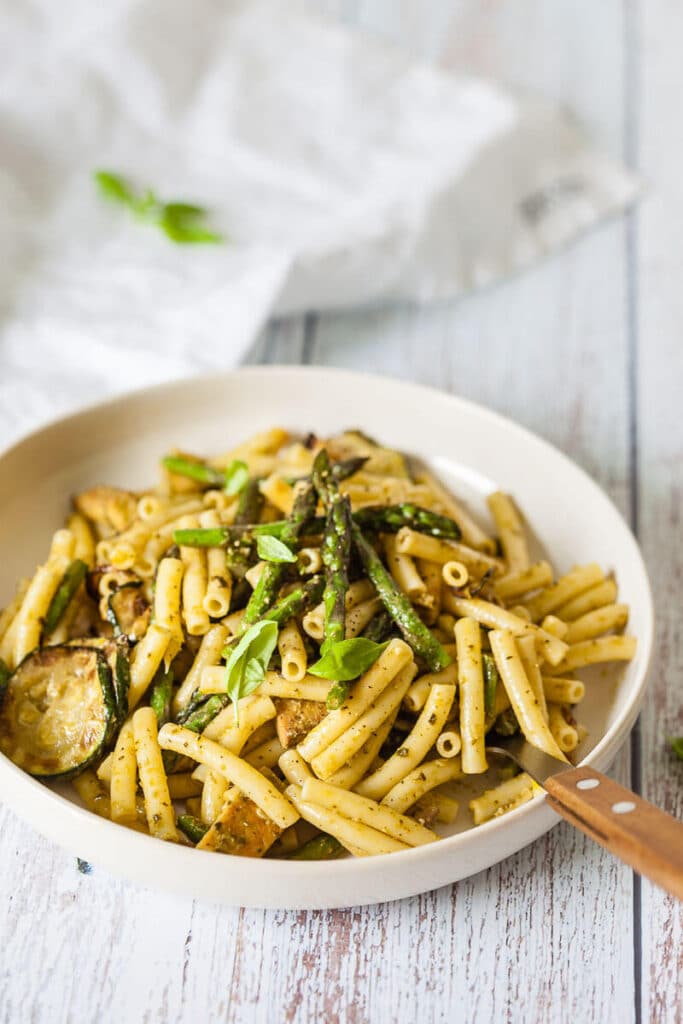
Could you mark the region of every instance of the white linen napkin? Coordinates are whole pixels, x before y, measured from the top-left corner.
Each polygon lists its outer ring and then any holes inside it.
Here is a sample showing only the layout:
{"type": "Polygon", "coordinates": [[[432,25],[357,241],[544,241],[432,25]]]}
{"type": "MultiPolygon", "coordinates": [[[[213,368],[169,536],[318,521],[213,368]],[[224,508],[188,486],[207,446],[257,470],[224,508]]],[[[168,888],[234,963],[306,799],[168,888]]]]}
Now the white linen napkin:
{"type": "Polygon", "coordinates": [[[65,7],[48,0],[27,0],[0,7],[0,221],[5,257],[0,273],[0,439],[4,441],[56,412],[134,386],[238,363],[270,315],[404,298],[422,302],[463,293],[524,267],[635,197],[637,186],[631,174],[590,147],[569,116],[552,104],[513,95],[495,83],[448,74],[318,17],[290,0],[110,0],[105,4],[74,0],[65,7]],[[223,245],[178,245],[100,198],[91,180],[94,168],[113,169],[168,199],[184,198],[210,208],[210,223],[230,238],[223,245]]]}

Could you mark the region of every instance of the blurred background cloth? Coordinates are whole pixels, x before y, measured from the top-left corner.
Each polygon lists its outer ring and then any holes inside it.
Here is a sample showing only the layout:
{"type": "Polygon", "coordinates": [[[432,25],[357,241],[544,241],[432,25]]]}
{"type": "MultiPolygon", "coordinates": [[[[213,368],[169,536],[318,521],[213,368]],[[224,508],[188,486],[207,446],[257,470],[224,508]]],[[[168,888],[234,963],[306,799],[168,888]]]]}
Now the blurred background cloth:
{"type": "Polygon", "coordinates": [[[513,94],[496,83],[446,73],[316,16],[290,0],[112,0],[105,5],[78,0],[64,8],[47,0],[25,0],[0,8],[0,214],[4,255],[0,276],[0,436],[3,442],[55,413],[120,390],[240,362],[269,316],[403,299],[424,302],[455,296],[518,271],[633,199],[638,185],[626,170],[592,148],[566,112],[541,99],[513,94]],[[229,239],[223,245],[178,245],[99,197],[91,177],[95,168],[109,168],[169,199],[184,199],[210,208],[209,222],[229,239]]]}

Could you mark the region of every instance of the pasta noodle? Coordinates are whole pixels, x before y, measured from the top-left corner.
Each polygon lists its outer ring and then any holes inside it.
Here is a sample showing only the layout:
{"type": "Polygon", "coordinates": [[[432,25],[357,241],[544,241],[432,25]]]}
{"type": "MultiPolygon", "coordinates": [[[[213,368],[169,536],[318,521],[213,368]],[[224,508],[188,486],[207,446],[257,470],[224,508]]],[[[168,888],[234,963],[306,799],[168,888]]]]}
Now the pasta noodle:
{"type": "Polygon", "coordinates": [[[455,633],[458,655],[458,673],[460,704],[460,735],[462,747],[462,769],[465,774],[480,774],[488,768],[485,753],[485,704],[480,629],[478,623],[472,618],[465,617],[458,620],[455,626],[455,633]]]}
{"type": "Polygon", "coordinates": [[[376,799],[381,799],[402,778],[424,759],[427,752],[435,742],[448,716],[455,694],[455,686],[436,684],[431,689],[426,703],[415,725],[398,750],[379,768],[355,787],[358,793],[376,799]]]}
{"type": "Polygon", "coordinates": [[[519,572],[529,569],[529,557],[524,529],[517,511],[510,497],[500,491],[489,495],[487,502],[496,524],[502,549],[508,572],[519,572]]]}

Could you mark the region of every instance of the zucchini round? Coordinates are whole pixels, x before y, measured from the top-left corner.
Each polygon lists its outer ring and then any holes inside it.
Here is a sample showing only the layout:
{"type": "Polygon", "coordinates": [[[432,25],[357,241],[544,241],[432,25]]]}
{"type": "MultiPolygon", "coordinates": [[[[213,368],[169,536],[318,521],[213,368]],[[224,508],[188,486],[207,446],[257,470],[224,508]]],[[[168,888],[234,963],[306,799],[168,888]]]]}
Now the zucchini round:
{"type": "Polygon", "coordinates": [[[104,753],[113,736],[117,724],[116,707],[111,671],[103,652],[94,647],[59,645],[36,650],[25,658],[10,677],[0,711],[0,750],[16,764],[32,775],[43,778],[63,777],[78,774],[104,753]]]}

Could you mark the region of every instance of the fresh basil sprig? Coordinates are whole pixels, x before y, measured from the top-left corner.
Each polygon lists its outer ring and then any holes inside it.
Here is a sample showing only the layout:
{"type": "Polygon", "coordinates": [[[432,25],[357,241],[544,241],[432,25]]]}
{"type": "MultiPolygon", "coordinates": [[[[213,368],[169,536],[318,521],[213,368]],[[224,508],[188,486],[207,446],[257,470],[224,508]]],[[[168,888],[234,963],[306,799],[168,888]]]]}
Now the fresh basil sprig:
{"type": "Polygon", "coordinates": [[[683,736],[679,737],[667,737],[667,741],[670,745],[674,753],[678,759],[683,761],[683,736]]]}
{"type": "Polygon", "coordinates": [[[292,563],[296,562],[296,554],[283,542],[276,537],[271,535],[257,535],[257,552],[260,559],[262,560],[280,564],[285,563],[292,563]]]}
{"type": "Polygon", "coordinates": [[[389,641],[379,644],[363,637],[357,637],[339,641],[328,646],[323,655],[315,664],[309,667],[308,672],[319,677],[338,682],[345,682],[355,679],[369,669],[379,657],[387,646],[389,641]]]}
{"type": "Polygon", "coordinates": [[[235,705],[235,722],[239,725],[239,700],[255,691],[263,681],[272,655],[277,643],[278,633],[277,623],[262,619],[247,630],[234,648],[226,647],[222,655],[227,659],[226,668],[226,692],[235,705]]]}
{"type": "Polygon", "coordinates": [[[204,222],[207,212],[204,208],[193,204],[175,201],[167,203],[162,202],[151,189],[137,192],[125,178],[111,171],[99,170],[93,174],[95,182],[103,196],[126,207],[139,219],[157,226],[173,241],[180,244],[217,243],[223,241],[222,236],[207,228],[204,222]]]}

